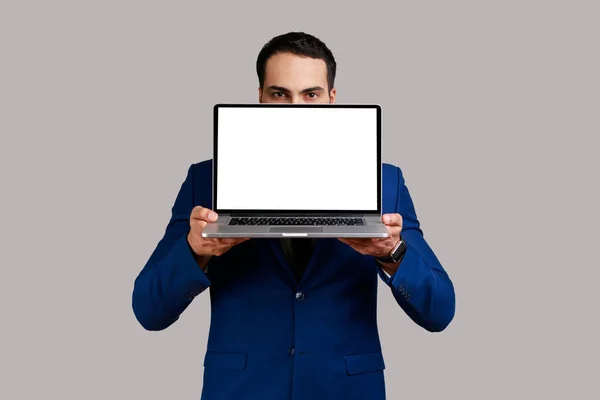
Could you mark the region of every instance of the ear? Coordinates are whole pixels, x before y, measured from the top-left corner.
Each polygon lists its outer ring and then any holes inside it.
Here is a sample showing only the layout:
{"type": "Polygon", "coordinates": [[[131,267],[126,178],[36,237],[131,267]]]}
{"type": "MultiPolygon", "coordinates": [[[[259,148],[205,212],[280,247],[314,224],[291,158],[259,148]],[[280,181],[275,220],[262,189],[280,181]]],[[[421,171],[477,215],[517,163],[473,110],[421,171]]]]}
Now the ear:
{"type": "Polygon", "coordinates": [[[334,104],[335,103],[336,95],[336,90],[334,87],[330,92],[329,96],[330,102],[330,104],[334,104]]]}
{"type": "Polygon", "coordinates": [[[259,103],[262,103],[262,97],[263,91],[262,93],[262,88],[259,87],[258,90],[259,97],[258,98],[259,103]]]}

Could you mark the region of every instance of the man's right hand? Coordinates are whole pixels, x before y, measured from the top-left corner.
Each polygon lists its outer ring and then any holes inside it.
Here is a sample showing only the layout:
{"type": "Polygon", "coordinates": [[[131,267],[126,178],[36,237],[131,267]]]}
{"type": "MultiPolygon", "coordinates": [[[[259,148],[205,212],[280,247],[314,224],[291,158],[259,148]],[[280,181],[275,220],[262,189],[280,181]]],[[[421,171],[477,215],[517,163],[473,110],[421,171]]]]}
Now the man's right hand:
{"type": "Polygon", "coordinates": [[[215,222],[218,216],[213,210],[199,206],[193,208],[190,217],[190,230],[187,237],[188,242],[191,248],[196,255],[196,259],[200,267],[205,270],[209,260],[213,256],[220,256],[236,245],[250,239],[248,238],[203,238],[201,234],[205,226],[210,222],[215,222]]]}

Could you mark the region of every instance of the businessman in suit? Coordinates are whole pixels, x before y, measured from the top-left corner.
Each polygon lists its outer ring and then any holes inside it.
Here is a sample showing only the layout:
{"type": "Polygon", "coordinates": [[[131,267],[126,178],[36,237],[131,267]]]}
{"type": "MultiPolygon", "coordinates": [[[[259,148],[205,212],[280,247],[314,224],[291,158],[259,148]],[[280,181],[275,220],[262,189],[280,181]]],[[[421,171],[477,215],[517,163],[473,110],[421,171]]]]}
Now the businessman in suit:
{"type": "MultiPolygon", "coordinates": [[[[455,298],[453,284],[424,237],[401,170],[384,162],[382,169],[382,218],[390,237],[382,239],[210,239],[201,237],[202,228],[219,217],[212,210],[211,180],[212,159],[191,165],[172,208],[172,215],[163,237],[135,281],[132,299],[134,313],[141,325],[148,330],[162,330],[174,323],[197,295],[210,288],[211,320],[204,369],[203,399],[365,399],[385,399],[384,362],[378,333],[376,307],[378,278],[391,290],[397,303],[414,322],[428,331],[439,332],[446,328],[455,314],[455,298]]],[[[263,47],[257,60],[259,102],[310,103],[334,103],[336,96],[334,85],[336,65],[333,55],[323,42],[311,35],[300,32],[291,32],[274,38],[263,47]]]]}

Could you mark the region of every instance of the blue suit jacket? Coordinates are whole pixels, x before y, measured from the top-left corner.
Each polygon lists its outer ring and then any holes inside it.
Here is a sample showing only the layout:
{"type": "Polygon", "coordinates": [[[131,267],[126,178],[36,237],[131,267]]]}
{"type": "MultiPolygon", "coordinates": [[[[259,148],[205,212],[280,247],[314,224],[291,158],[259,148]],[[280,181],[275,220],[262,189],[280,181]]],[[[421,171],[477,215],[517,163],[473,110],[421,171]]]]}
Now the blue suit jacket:
{"type": "Polygon", "coordinates": [[[336,239],[319,239],[301,280],[297,285],[278,239],[252,239],[235,246],[221,257],[212,257],[206,275],[197,265],[187,241],[190,212],[197,205],[212,208],[211,183],[212,159],[192,165],[175,201],[170,221],[162,238],[135,282],[132,299],[134,313],[142,326],[149,330],[162,330],[173,324],[195,297],[210,287],[211,318],[204,373],[202,399],[298,399],[362,399],[377,400],[385,398],[384,363],[378,334],[376,309],[378,274],[392,291],[397,302],[410,318],[428,331],[442,331],[454,317],[455,301],[453,284],[424,238],[400,168],[387,164],[382,165],[382,213],[400,213],[403,218],[402,236],[409,247],[397,271],[389,280],[372,256],[363,255],[336,239]]]}

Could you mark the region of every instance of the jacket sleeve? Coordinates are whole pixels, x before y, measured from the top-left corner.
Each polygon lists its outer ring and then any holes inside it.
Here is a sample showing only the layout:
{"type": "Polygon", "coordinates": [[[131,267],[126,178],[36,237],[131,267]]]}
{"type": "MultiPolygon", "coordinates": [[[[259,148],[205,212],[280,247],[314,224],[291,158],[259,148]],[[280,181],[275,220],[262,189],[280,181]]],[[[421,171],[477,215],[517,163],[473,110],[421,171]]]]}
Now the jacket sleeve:
{"type": "MultiPolygon", "coordinates": [[[[141,325],[148,330],[162,330],[174,323],[195,297],[207,288],[211,283],[208,277],[197,264],[187,238],[190,229],[189,218],[194,205],[194,178],[192,165],[189,169],[185,180],[182,185],[172,208],[172,215],[163,236],[135,281],[132,296],[132,305],[135,316],[141,325]]],[[[210,266],[214,263],[211,258],[210,266]]]]}
{"type": "Polygon", "coordinates": [[[379,275],[390,288],[398,304],[414,322],[428,331],[437,332],[444,330],[453,319],[455,311],[455,294],[452,282],[423,236],[413,203],[405,183],[401,170],[397,166],[398,172],[398,190],[396,210],[403,218],[403,225],[401,234],[407,246],[407,249],[397,271],[390,278],[385,274],[380,264],[376,262],[379,275]]]}

